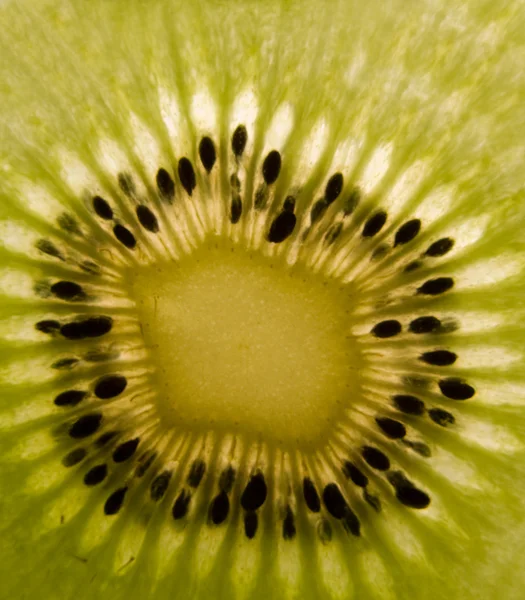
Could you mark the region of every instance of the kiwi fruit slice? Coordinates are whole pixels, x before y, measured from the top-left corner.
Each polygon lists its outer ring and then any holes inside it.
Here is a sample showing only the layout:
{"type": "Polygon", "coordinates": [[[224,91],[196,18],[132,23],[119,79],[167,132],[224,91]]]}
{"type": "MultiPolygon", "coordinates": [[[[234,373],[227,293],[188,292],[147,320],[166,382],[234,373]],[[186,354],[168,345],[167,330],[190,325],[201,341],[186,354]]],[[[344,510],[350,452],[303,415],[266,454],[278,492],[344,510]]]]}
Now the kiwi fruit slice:
{"type": "Polygon", "coordinates": [[[7,3],[0,12],[0,434],[0,594],[6,598],[296,599],[520,598],[523,590],[524,438],[524,180],[525,18],[523,2],[456,1],[432,2],[298,2],[52,1],[7,3]]]}

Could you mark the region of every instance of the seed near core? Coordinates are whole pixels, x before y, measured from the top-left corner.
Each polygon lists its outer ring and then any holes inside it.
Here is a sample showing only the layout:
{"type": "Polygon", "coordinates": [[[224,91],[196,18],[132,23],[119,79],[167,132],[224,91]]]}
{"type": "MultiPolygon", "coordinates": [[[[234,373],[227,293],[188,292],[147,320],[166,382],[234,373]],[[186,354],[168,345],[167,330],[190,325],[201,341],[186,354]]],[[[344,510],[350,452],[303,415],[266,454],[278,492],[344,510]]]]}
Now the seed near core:
{"type": "Polygon", "coordinates": [[[289,265],[279,258],[272,258],[213,238],[178,263],[168,262],[134,270],[129,275],[144,338],[154,366],[159,411],[168,426],[191,431],[216,430],[246,434],[251,437],[308,445],[326,437],[358,390],[358,375],[361,360],[350,332],[352,289],[313,273],[305,267],[289,265]]]}

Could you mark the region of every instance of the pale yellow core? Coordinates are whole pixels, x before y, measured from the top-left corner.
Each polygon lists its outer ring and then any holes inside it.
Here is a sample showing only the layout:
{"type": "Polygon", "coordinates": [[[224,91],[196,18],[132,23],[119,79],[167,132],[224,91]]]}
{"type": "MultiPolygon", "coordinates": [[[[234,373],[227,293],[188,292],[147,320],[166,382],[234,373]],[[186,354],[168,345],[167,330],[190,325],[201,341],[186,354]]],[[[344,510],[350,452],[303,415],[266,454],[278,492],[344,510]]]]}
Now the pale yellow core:
{"type": "Polygon", "coordinates": [[[327,437],[357,392],[360,359],[350,333],[351,289],[317,275],[305,268],[291,267],[279,259],[271,259],[214,238],[179,263],[171,262],[130,271],[130,280],[146,344],[150,351],[156,371],[159,410],[167,425],[188,430],[220,430],[283,443],[313,444],[327,437]]]}

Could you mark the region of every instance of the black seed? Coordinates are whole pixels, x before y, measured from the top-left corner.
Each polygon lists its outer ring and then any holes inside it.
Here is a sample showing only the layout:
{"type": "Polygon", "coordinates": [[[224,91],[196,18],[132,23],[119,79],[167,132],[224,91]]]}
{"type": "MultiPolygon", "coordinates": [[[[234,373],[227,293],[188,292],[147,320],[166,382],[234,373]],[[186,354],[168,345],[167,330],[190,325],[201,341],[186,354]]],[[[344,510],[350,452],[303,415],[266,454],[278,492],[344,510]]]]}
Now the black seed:
{"type": "Polygon", "coordinates": [[[386,436],[393,439],[398,439],[403,438],[406,434],[406,429],[404,425],[400,422],[390,418],[384,417],[377,417],[375,420],[378,425],[386,436]]]}
{"type": "Polygon", "coordinates": [[[50,366],[54,369],[61,370],[70,369],[77,365],[79,361],[79,359],[73,358],[66,358],[56,361],[50,366]]]}
{"type": "Polygon", "coordinates": [[[262,473],[257,473],[251,477],[241,496],[241,506],[248,511],[254,511],[264,504],[267,496],[267,487],[262,473]]]}
{"type": "Polygon", "coordinates": [[[69,432],[70,437],[77,439],[85,438],[95,433],[98,429],[102,420],[102,413],[92,413],[83,416],[76,420],[70,427],[69,432]]]}
{"type": "Polygon", "coordinates": [[[342,523],[345,530],[353,535],[357,537],[360,536],[360,524],[359,520],[356,515],[348,505],[345,510],[344,514],[342,518],[342,523]]]}
{"type": "Polygon", "coordinates": [[[65,260],[61,253],[56,247],[53,243],[45,239],[41,239],[36,242],[36,248],[41,252],[48,255],[61,260],[65,260]]]}
{"type": "Polygon", "coordinates": [[[367,220],[363,229],[362,234],[363,237],[372,237],[376,235],[382,229],[386,222],[387,218],[387,213],[383,211],[379,211],[367,220]]]}
{"type": "Polygon", "coordinates": [[[172,513],[173,518],[176,520],[182,519],[186,515],[188,511],[191,498],[190,492],[182,490],[179,494],[173,506],[172,513]]]}
{"type": "Polygon", "coordinates": [[[354,212],[358,205],[360,201],[361,196],[361,192],[359,188],[354,188],[350,193],[344,203],[343,210],[345,216],[348,216],[354,212]]]}
{"type": "Polygon", "coordinates": [[[245,534],[248,539],[253,539],[256,535],[258,524],[258,519],[257,514],[253,511],[249,511],[244,516],[244,526],[245,534]]]}
{"type": "Polygon", "coordinates": [[[410,448],[417,453],[422,456],[426,458],[430,457],[432,453],[430,447],[426,444],[422,442],[416,442],[408,440],[403,440],[403,444],[410,448]]]}
{"type": "Polygon", "coordinates": [[[273,149],[266,157],[263,163],[262,170],[263,177],[267,185],[272,185],[277,179],[280,173],[281,167],[281,156],[279,152],[273,149]]]}
{"type": "Polygon", "coordinates": [[[441,277],[426,281],[422,286],[417,289],[417,293],[421,294],[430,295],[438,295],[443,293],[449,290],[453,287],[454,283],[453,279],[449,277],[441,277]]]}
{"type": "Polygon", "coordinates": [[[425,253],[427,256],[436,257],[443,256],[451,250],[454,245],[454,240],[450,238],[443,238],[431,244],[425,253]]]}
{"type": "Polygon", "coordinates": [[[266,206],[268,198],[268,194],[267,189],[264,185],[260,185],[255,194],[254,206],[256,210],[262,210],[266,206]]]}
{"type": "Polygon", "coordinates": [[[107,515],[112,515],[117,514],[122,506],[128,487],[123,487],[118,489],[109,496],[105,503],[104,508],[104,513],[107,515]]]}
{"type": "Polygon", "coordinates": [[[447,426],[455,424],[455,417],[449,412],[443,409],[437,408],[433,408],[428,411],[428,413],[431,419],[437,424],[443,427],[447,427],[447,426]]]}
{"type": "Polygon", "coordinates": [[[447,366],[455,363],[457,359],[457,355],[456,354],[446,350],[437,350],[423,353],[418,359],[430,365],[441,366],[447,366]]]}
{"type": "Polygon", "coordinates": [[[55,405],[62,407],[65,406],[76,406],[88,395],[88,391],[74,390],[68,390],[57,395],[54,400],[55,405]]]}
{"type": "Polygon", "coordinates": [[[318,522],[317,529],[317,533],[320,540],[325,545],[331,541],[332,537],[332,527],[327,519],[322,519],[318,522]]]}
{"type": "Polygon", "coordinates": [[[233,487],[234,482],[236,474],[234,469],[230,465],[223,470],[220,476],[219,481],[219,487],[223,492],[229,493],[233,487]]]}
{"type": "Polygon", "coordinates": [[[57,222],[60,228],[69,233],[73,235],[79,236],[83,235],[76,220],[70,214],[64,213],[58,217],[57,222]]]}
{"type": "Polygon", "coordinates": [[[123,193],[128,196],[132,196],[136,190],[134,182],[130,174],[126,173],[118,173],[118,182],[119,186],[123,193]]]}
{"type": "Polygon", "coordinates": [[[57,297],[63,300],[70,301],[80,301],[86,298],[86,295],[81,286],[76,283],[69,281],[59,281],[51,286],[51,292],[57,297]]]}
{"type": "Polygon", "coordinates": [[[439,381],[439,387],[443,395],[448,398],[456,400],[465,400],[474,396],[475,392],[474,388],[464,381],[458,378],[450,378],[439,381]]]}
{"type": "Polygon", "coordinates": [[[127,381],[126,377],[119,375],[108,375],[100,378],[96,383],[94,391],[96,396],[101,399],[108,399],[116,397],[122,393],[127,388],[127,381]]]}
{"type": "Polygon", "coordinates": [[[179,160],[178,165],[178,173],[179,179],[184,189],[185,189],[190,197],[196,186],[196,178],[193,166],[189,159],[184,157],[179,160]]]}
{"type": "Polygon", "coordinates": [[[309,510],[315,513],[319,512],[321,507],[319,495],[315,486],[311,479],[306,476],[303,480],[303,493],[307,507],[309,508],[309,510]]]}
{"type": "Polygon", "coordinates": [[[412,272],[416,270],[420,267],[421,267],[422,263],[421,261],[416,260],[411,262],[404,268],[404,272],[408,272],[406,273],[412,272]]]}
{"type": "Polygon", "coordinates": [[[356,485],[360,487],[365,487],[368,483],[368,479],[353,463],[349,461],[345,461],[342,466],[342,470],[345,476],[350,479],[356,485]]]}
{"type": "Polygon", "coordinates": [[[326,185],[325,190],[325,200],[328,205],[332,204],[339,196],[342,190],[344,180],[343,179],[343,175],[339,172],[331,176],[326,185]]]}
{"type": "Polygon", "coordinates": [[[94,196],[92,201],[94,210],[97,215],[101,218],[105,220],[111,220],[113,217],[113,211],[109,204],[106,200],[99,196],[94,196]]]}
{"type": "Polygon", "coordinates": [[[232,136],[231,144],[232,150],[235,156],[240,157],[243,153],[245,149],[247,141],[247,131],[245,125],[238,125],[234,132],[232,136]]]}
{"type": "Polygon", "coordinates": [[[157,455],[156,453],[152,453],[143,463],[138,465],[135,471],[136,476],[140,478],[143,477],[154,461],[156,459],[157,455]]]}
{"type": "Polygon", "coordinates": [[[49,334],[56,333],[60,328],[60,323],[55,320],[43,320],[36,323],[35,328],[39,331],[43,333],[49,334]]]}
{"type": "Polygon", "coordinates": [[[421,228],[421,221],[418,219],[412,219],[403,224],[397,231],[395,235],[394,246],[405,244],[413,240],[418,234],[421,228]]]}
{"type": "Polygon", "coordinates": [[[415,487],[413,483],[409,481],[403,473],[397,471],[389,474],[387,477],[389,481],[394,488],[396,493],[396,498],[404,505],[412,508],[421,509],[426,508],[430,503],[430,497],[424,492],[415,487]]]}
{"type": "Polygon", "coordinates": [[[319,220],[320,220],[325,213],[328,207],[324,198],[315,202],[310,212],[310,219],[312,225],[319,220]]]}
{"type": "Polygon", "coordinates": [[[331,244],[335,242],[342,232],[343,224],[344,223],[340,222],[330,227],[325,236],[325,240],[327,244],[331,244]]]}
{"type": "Polygon", "coordinates": [[[295,201],[296,203],[294,196],[290,195],[285,198],[285,200],[283,204],[283,210],[289,212],[293,212],[295,208],[295,201]]]}
{"type": "Polygon", "coordinates": [[[363,497],[368,504],[377,512],[379,513],[382,509],[380,500],[378,496],[370,494],[367,490],[364,490],[363,495],[363,497]]]}
{"type": "Polygon", "coordinates": [[[100,464],[91,468],[85,475],[83,481],[86,486],[93,486],[98,484],[102,482],[106,478],[108,471],[106,464],[100,464]]]}
{"type": "Polygon", "coordinates": [[[409,326],[409,331],[416,334],[420,334],[431,333],[439,331],[441,327],[441,321],[435,317],[431,316],[425,316],[414,319],[409,326]]]}
{"type": "Polygon", "coordinates": [[[386,455],[383,452],[376,448],[371,446],[364,446],[362,449],[362,455],[366,462],[373,468],[377,470],[384,471],[388,470],[390,467],[390,461],[386,455]]]}
{"type": "Polygon", "coordinates": [[[338,486],[334,483],[328,483],[323,490],[323,501],[330,514],[337,519],[342,519],[348,506],[338,486]]]}
{"type": "Polygon", "coordinates": [[[158,190],[162,198],[166,200],[171,203],[175,195],[175,185],[173,180],[167,171],[163,168],[159,168],[156,175],[156,182],[158,190]]]}
{"type": "Polygon", "coordinates": [[[129,249],[134,249],[136,246],[136,240],[133,234],[127,228],[120,224],[116,224],[113,229],[114,234],[118,241],[122,243],[123,245],[129,249]]]}
{"type": "Polygon", "coordinates": [[[99,437],[96,441],[95,443],[97,447],[104,447],[107,443],[113,439],[114,439],[118,432],[114,431],[109,431],[111,432],[106,432],[99,437]]]}
{"type": "Polygon", "coordinates": [[[296,224],[296,217],[293,212],[283,211],[275,218],[271,225],[267,238],[270,243],[280,243],[290,236],[294,229],[296,224]]]}
{"type": "Polygon", "coordinates": [[[151,484],[150,489],[150,496],[153,501],[160,501],[164,496],[168,488],[171,477],[171,471],[165,471],[155,477],[151,484]]]}
{"type": "Polygon", "coordinates": [[[208,173],[211,171],[216,161],[216,151],[215,146],[211,138],[206,136],[201,139],[199,146],[199,155],[203,166],[208,173]]]}
{"type": "Polygon", "coordinates": [[[111,317],[103,316],[98,317],[93,317],[80,321],[76,321],[63,325],[60,330],[61,334],[68,339],[74,339],[78,340],[82,339],[100,337],[108,333],[112,329],[113,321],[111,317]]]}
{"type": "Polygon", "coordinates": [[[241,198],[239,194],[234,194],[236,195],[232,195],[232,198],[230,212],[230,220],[232,224],[238,223],[242,214],[242,202],[241,198]]]}
{"type": "Polygon", "coordinates": [[[157,233],[159,230],[159,226],[157,218],[153,212],[145,205],[139,205],[136,209],[137,218],[142,226],[147,230],[153,233],[157,233]]]}
{"type": "Polygon", "coordinates": [[[82,461],[87,455],[87,451],[83,448],[76,448],[70,452],[63,458],[62,462],[63,466],[67,467],[71,467],[76,465],[82,461]]]}
{"type": "Polygon", "coordinates": [[[118,445],[114,451],[112,456],[114,463],[119,463],[124,462],[129,459],[133,456],[137,448],[141,438],[134,438],[136,439],[129,440],[118,445]]]}
{"type": "Polygon", "coordinates": [[[400,333],[402,329],[400,322],[396,320],[386,320],[379,323],[374,326],[371,332],[375,337],[382,338],[387,338],[392,337],[400,333]]]}
{"type": "Polygon", "coordinates": [[[201,482],[205,473],[206,469],[206,465],[204,461],[200,459],[196,459],[192,464],[187,479],[187,483],[191,486],[189,487],[197,488],[201,482]]]}
{"type": "Polygon", "coordinates": [[[209,513],[210,518],[212,522],[216,525],[223,523],[226,519],[228,515],[230,507],[230,502],[228,497],[225,491],[221,491],[212,501],[210,506],[209,513]]]}
{"type": "Polygon", "coordinates": [[[284,540],[290,540],[294,538],[296,534],[296,529],[294,515],[292,510],[290,506],[287,505],[285,515],[282,526],[282,535],[284,540]]]}
{"type": "Polygon", "coordinates": [[[423,415],[425,408],[423,401],[413,396],[409,395],[394,395],[393,398],[394,405],[402,412],[407,414],[416,415],[423,415]]]}

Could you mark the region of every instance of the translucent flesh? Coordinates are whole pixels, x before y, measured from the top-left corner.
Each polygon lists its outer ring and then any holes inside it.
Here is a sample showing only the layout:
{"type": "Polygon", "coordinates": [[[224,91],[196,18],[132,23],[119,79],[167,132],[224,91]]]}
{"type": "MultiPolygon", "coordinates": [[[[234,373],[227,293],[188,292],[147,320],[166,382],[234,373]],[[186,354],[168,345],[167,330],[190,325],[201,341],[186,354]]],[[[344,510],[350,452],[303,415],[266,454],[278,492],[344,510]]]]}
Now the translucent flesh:
{"type": "MultiPolygon", "coordinates": [[[[457,1],[395,2],[135,2],[9,2],[0,16],[0,596],[12,598],[276,598],[520,599],[523,595],[524,497],[525,385],[523,363],[525,269],[523,163],[525,144],[525,8],[522,2],[457,1]],[[379,239],[388,241],[408,218],[423,220],[422,248],[445,235],[457,240],[450,257],[402,281],[391,277],[408,261],[409,251],[387,256],[370,269],[366,246],[339,245],[337,260],[312,254],[309,263],[324,265],[343,280],[356,281],[369,296],[402,298],[381,309],[381,318],[409,319],[426,314],[421,298],[412,293],[425,275],[455,276],[454,292],[439,299],[432,309],[461,326],[448,340],[461,359],[454,373],[475,384],[476,398],[461,404],[459,429],[436,432],[417,424],[441,449],[426,463],[417,458],[407,464],[432,492],[436,509],[425,517],[388,502],[382,514],[363,521],[363,535],[323,546],[308,527],[305,512],[299,518],[301,534],[289,544],[268,527],[255,541],[246,540],[237,515],[223,534],[194,520],[178,531],[167,514],[144,507],[137,498],[114,520],[100,515],[104,492],[87,489],[72,472],[63,469],[51,430],[65,419],[51,401],[64,374],[48,369],[56,342],[43,343],[33,323],[49,316],[33,289],[35,281],[67,277],[72,271],[38,252],[34,242],[47,237],[61,241],[74,257],[94,255],[93,243],[108,244],[111,236],[86,209],[84,193],[115,192],[117,171],[131,169],[144,182],[153,182],[158,166],[188,154],[196,165],[198,142],[203,134],[215,138],[222,167],[213,192],[222,200],[229,197],[229,143],[234,126],[242,121],[250,131],[244,166],[247,181],[256,180],[262,158],[276,147],[284,158],[275,198],[301,186],[297,215],[305,222],[312,203],[328,176],[339,170],[364,191],[363,216],[380,206],[390,217],[379,239]],[[76,238],[56,224],[65,210],[96,234],[95,240],[76,238]]],[[[380,395],[407,366],[397,356],[411,351],[406,338],[389,340],[380,368],[368,375],[368,394],[380,395]]],[[[201,234],[197,217],[188,236],[177,230],[166,252],[175,259],[184,255],[201,234]]],[[[256,226],[244,220],[240,230],[226,223],[221,234],[241,243],[251,231],[254,249],[261,246],[256,226]]],[[[377,319],[365,296],[354,333],[364,336],[377,319]]],[[[116,289],[111,304],[125,313],[128,301],[116,289]]],[[[135,259],[124,252],[115,259],[118,266],[135,268],[135,259]]],[[[153,244],[140,259],[151,265],[161,250],[153,244]]],[[[112,258],[95,254],[111,281],[112,258]]],[[[222,209],[208,213],[211,223],[221,223],[222,209]]],[[[364,342],[366,351],[374,354],[374,343],[364,342]]],[[[70,307],[56,307],[56,314],[67,314],[70,307]]],[[[271,459],[284,459],[276,449],[271,459]]]]}

